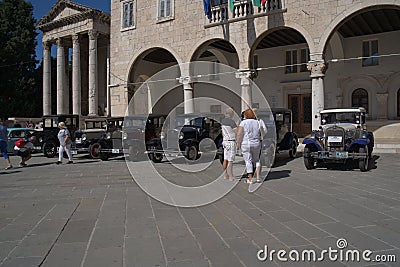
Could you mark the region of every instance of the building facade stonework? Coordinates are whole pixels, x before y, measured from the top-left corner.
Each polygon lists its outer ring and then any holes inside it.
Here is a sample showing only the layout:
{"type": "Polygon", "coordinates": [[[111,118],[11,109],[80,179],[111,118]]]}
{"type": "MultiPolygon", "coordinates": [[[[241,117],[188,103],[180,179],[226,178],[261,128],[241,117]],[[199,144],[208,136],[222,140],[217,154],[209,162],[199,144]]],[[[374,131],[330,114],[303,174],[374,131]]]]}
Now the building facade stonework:
{"type": "MultiPolygon", "coordinates": [[[[188,62],[205,61],[228,65],[237,70],[237,78],[242,87],[242,101],[229,100],[215,88],[197,83],[193,80],[185,82],[153,108],[149,95],[141,97],[142,101],[135,101],[134,112],[144,113],[150,110],[157,113],[168,113],[172,107],[186,101],[182,112],[209,111],[213,108],[204,105],[197,111],[191,99],[204,96],[215,97],[232,105],[238,113],[247,106],[260,106],[259,96],[254,93],[248,82],[252,80],[261,90],[271,107],[292,108],[295,131],[304,135],[319,127],[318,112],[325,108],[364,106],[371,120],[400,120],[400,52],[397,44],[400,40],[400,0],[322,0],[308,1],[286,0],[267,0],[263,6],[256,6],[252,0],[235,1],[232,10],[225,0],[212,0],[209,17],[205,16],[203,1],[169,0],[111,0],[110,35],[110,60],[108,92],[112,116],[124,115],[130,101],[140,85],[155,74],[172,66],[188,62]]],[[[190,77],[190,71],[183,66],[174,78],[190,77]]],[[[58,37],[49,33],[44,41],[58,37]]],[[[211,72],[219,72],[216,66],[211,72]]]]}

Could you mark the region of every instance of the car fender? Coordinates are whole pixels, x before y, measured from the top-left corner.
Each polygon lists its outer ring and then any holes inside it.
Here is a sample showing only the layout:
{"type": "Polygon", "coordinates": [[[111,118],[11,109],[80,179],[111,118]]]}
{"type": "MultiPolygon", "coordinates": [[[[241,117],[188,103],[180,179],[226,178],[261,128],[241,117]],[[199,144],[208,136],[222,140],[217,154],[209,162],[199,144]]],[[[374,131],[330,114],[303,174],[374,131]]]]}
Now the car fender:
{"type": "Polygon", "coordinates": [[[161,147],[161,139],[157,138],[152,138],[154,139],[150,139],[147,143],[146,141],[146,146],[159,147],[161,147]]]}
{"type": "Polygon", "coordinates": [[[197,148],[199,143],[197,140],[193,139],[187,139],[182,142],[180,144],[181,147],[185,147],[195,145],[197,148]]]}
{"type": "Polygon", "coordinates": [[[357,151],[358,149],[358,147],[363,147],[368,146],[369,148],[370,144],[370,140],[366,138],[358,138],[354,140],[351,144],[349,148],[349,150],[353,151],[357,151]]]}
{"type": "MultiPolygon", "coordinates": [[[[305,138],[302,143],[303,144],[307,147],[312,147],[317,151],[322,151],[324,150],[319,143],[315,138],[305,138]]],[[[313,149],[311,149],[312,151],[313,151],[313,149]]]]}
{"type": "Polygon", "coordinates": [[[371,150],[374,146],[374,137],[373,132],[368,132],[368,138],[370,142],[369,145],[369,146],[371,150]]]}
{"type": "Polygon", "coordinates": [[[112,146],[110,140],[104,139],[100,139],[98,142],[102,148],[112,148],[112,146]]]}
{"type": "Polygon", "coordinates": [[[282,140],[278,145],[280,150],[286,150],[291,149],[291,145],[294,139],[297,143],[297,136],[292,132],[287,132],[282,140]]]}

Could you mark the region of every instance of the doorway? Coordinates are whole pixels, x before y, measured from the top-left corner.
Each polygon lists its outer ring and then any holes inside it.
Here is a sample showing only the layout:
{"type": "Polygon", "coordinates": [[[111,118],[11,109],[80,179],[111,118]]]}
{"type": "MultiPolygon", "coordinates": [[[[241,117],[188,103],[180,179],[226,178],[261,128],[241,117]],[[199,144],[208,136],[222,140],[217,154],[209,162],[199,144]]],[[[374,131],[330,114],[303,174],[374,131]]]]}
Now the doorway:
{"type": "Polygon", "coordinates": [[[311,94],[288,94],[288,108],[292,110],[293,131],[301,137],[303,137],[311,133],[312,111],[312,101],[311,94]]]}

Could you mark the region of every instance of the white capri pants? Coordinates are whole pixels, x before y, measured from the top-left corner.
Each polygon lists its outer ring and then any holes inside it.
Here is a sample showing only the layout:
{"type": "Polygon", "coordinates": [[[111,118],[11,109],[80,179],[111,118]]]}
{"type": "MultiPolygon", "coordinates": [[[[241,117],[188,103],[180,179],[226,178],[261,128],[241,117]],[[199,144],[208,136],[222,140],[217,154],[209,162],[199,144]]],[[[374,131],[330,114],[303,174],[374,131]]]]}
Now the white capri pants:
{"type": "Polygon", "coordinates": [[[243,159],[244,159],[246,167],[246,172],[249,173],[253,173],[254,171],[254,167],[260,166],[260,154],[261,144],[257,144],[259,145],[248,145],[242,146],[243,159]]]}
{"type": "Polygon", "coordinates": [[[70,143],[65,146],[60,145],[59,150],[59,161],[61,162],[63,158],[63,153],[65,150],[68,156],[70,162],[71,160],[72,162],[72,154],[70,148],[71,150],[71,143],[70,143]]]}

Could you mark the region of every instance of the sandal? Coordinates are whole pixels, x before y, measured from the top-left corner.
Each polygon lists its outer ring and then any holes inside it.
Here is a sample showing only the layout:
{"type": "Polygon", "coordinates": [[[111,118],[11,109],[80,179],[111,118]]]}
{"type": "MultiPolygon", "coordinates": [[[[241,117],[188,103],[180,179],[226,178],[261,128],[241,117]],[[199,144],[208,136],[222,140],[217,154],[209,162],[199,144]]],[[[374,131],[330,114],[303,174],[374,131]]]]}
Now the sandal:
{"type": "Polygon", "coordinates": [[[245,182],[247,184],[252,184],[255,182],[248,180],[250,179],[246,179],[245,182]]]}

